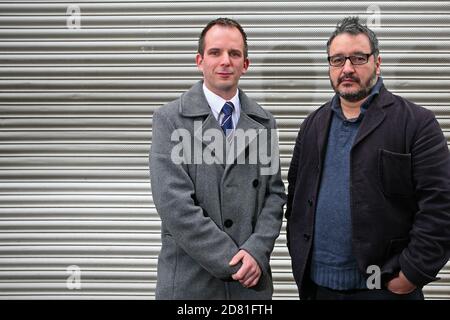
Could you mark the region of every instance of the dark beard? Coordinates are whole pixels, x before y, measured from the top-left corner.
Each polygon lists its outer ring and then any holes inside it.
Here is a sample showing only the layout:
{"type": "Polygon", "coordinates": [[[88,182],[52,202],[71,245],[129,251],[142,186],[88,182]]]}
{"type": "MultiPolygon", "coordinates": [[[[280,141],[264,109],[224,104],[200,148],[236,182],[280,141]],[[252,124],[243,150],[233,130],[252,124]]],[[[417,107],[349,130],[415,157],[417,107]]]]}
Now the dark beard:
{"type": "MultiPolygon", "coordinates": [[[[356,102],[361,100],[367,97],[370,93],[373,87],[376,83],[376,70],[374,70],[374,71],[371,78],[366,82],[364,88],[356,92],[352,93],[343,93],[338,90],[334,85],[330,79],[333,88],[336,93],[341,97],[347,101],[352,102],[356,102]]],[[[360,83],[360,79],[352,76],[349,76],[352,78],[359,83],[360,83]]],[[[338,85],[339,85],[341,81],[339,79],[338,85]]]]}
{"type": "MultiPolygon", "coordinates": [[[[356,102],[361,100],[365,98],[370,94],[371,88],[367,87],[364,89],[362,89],[354,93],[344,93],[338,92],[338,93],[340,96],[341,97],[347,101],[352,102],[356,102]]],[[[370,86],[370,82],[369,80],[369,84],[370,86]]]]}

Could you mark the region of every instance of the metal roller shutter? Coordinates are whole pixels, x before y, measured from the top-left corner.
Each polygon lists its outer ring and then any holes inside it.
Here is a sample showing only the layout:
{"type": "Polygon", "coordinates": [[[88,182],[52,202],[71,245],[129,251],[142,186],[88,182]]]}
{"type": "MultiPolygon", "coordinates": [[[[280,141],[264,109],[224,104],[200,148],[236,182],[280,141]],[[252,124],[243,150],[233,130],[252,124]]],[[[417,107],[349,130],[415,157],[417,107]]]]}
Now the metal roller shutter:
{"type": "MultiPolygon", "coordinates": [[[[244,1],[123,1],[0,1],[0,299],[7,299],[122,299],[153,298],[156,278],[156,264],[160,243],[159,232],[160,222],[152,201],[148,169],[148,153],[151,142],[152,113],[156,108],[177,97],[201,77],[194,64],[197,37],[208,20],[221,16],[233,17],[243,25],[249,36],[251,67],[241,82],[243,89],[275,115],[279,126],[283,175],[285,179],[298,128],[305,116],[331,97],[325,58],[325,44],[337,21],[347,15],[358,15],[371,20],[379,10],[381,27],[375,29],[379,37],[383,60],[382,71],[387,86],[392,90],[434,111],[446,136],[450,141],[450,1],[397,1],[393,2],[319,1],[312,2],[244,1]]],[[[283,227],[272,257],[276,299],[299,298],[292,276],[283,227]]],[[[425,287],[426,298],[450,298],[450,264],[439,274],[442,280],[425,287]]]]}

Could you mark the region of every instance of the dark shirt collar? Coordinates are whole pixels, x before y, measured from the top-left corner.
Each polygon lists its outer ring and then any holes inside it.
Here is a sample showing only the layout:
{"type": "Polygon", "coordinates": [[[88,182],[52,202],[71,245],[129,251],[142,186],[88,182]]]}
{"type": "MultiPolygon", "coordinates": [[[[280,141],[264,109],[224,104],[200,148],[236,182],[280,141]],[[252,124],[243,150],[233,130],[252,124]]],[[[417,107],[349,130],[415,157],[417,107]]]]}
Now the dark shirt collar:
{"type": "MultiPolygon", "coordinates": [[[[367,98],[361,106],[361,111],[359,117],[351,120],[355,122],[361,120],[364,115],[364,114],[368,108],[375,97],[375,96],[379,94],[380,90],[383,85],[383,80],[381,76],[379,76],[377,81],[376,83],[372,88],[368,97],[367,98]]],[[[338,94],[337,95],[336,93],[331,102],[331,108],[335,113],[341,120],[347,120],[344,115],[341,108],[340,102],[340,98],[338,94]]]]}

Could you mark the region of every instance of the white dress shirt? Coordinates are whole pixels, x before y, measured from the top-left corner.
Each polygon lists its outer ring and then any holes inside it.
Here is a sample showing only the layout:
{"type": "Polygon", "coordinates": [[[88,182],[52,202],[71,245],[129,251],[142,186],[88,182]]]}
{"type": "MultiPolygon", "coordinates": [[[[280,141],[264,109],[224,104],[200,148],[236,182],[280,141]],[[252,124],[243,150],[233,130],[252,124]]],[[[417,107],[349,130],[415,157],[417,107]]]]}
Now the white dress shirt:
{"type": "Polygon", "coordinates": [[[230,100],[226,100],[209,90],[203,82],[203,90],[207,101],[210,107],[215,118],[218,122],[220,127],[220,125],[224,115],[221,111],[223,106],[224,106],[225,102],[230,101],[233,103],[234,107],[233,114],[232,112],[232,117],[233,129],[235,129],[239,119],[240,113],[240,104],[239,95],[237,90],[235,95],[230,100]]]}

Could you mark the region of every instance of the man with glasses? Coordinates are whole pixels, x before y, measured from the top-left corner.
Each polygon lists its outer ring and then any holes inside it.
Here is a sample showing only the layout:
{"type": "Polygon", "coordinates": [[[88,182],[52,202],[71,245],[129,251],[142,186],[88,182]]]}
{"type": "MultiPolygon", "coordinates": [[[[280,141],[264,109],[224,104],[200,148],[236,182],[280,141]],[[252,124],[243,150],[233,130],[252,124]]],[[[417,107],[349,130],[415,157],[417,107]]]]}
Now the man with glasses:
{"type": "Polygon", "coordinates": [[[288,174],[287,243],[292,260],[293,273],[302,299],[356,300],[361,299],[397,299],[418,300],[423,299],[422,287],[430,282],[437,280],[436,275],[449,259],[450,239],[450,156],[445,138],[432,112],[390,92],[384,87],[380,69],[381,62],[376,35],[355,17],[348,17],[341,21],[327,43],[330,83],[336,93],[331,100],[307,117],[300,128],[288,174]]]}

